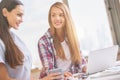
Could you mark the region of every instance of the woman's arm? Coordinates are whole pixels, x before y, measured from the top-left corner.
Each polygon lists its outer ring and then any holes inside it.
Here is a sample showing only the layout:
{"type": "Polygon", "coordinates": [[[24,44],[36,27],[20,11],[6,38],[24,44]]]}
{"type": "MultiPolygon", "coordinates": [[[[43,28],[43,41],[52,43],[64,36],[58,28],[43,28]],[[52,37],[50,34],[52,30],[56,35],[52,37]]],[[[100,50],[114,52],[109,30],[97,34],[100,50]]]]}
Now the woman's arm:
{"type": "Polygon", "coordinates": [[[51,73],[44,77],[39,80],[57,80],[62,78],[62,76],[59,72],[57,73],[51,73]]]}
{"type": "Polygon", "coordinates": [[[34,80],[33,75],[32,77],[32,73],[30,76],[30,80],[34,80]]]}
{"type": "Polygon", "coordinates": [[[0,80],[16,80],[11,78],[10,78],[8,74],[7,70],[4,64],[2,63],[0,63],[0,80]]]}

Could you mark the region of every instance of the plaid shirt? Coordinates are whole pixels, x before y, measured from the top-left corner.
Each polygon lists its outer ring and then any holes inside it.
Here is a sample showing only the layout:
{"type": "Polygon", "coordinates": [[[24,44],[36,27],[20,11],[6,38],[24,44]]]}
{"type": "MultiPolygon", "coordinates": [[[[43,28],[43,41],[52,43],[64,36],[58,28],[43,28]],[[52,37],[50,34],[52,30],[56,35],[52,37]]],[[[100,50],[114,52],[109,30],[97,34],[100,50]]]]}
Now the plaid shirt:
{"type": "MultiPolygon", "coordinates": [[[[38,44],[38,48],[39,54],[43,67],[43,69],[40,74],[40,78],[42,78],[47,75],[48,70],[50,70],[56,68],[57,68],[57,66],[55,54],[56,54],[55,49],[53,45],[53,39],[50,33],[49,28],[48,31],[39,39],[38,44]]],[[[78,65],[71,64],[71,68],[70,66],[69,70],[72,74],[73,73],[77,73],[82,71],[83,66],[87,65],[86,64],[86,61],[83,57],[82,62],[82,64],[78,64],[78,65]]]]}

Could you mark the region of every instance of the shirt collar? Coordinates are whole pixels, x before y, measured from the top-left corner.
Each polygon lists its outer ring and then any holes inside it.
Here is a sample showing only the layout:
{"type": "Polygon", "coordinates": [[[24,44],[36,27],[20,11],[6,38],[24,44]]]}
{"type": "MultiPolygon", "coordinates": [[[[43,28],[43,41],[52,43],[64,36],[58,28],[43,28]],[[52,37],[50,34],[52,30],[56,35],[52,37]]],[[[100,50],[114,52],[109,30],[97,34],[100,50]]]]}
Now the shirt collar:
{"type": "Polygon", "coordinates": [[[50,32],[50,27],[47,32],[45,34],[53,43],[53,40],[52,36],[50,32]]]}

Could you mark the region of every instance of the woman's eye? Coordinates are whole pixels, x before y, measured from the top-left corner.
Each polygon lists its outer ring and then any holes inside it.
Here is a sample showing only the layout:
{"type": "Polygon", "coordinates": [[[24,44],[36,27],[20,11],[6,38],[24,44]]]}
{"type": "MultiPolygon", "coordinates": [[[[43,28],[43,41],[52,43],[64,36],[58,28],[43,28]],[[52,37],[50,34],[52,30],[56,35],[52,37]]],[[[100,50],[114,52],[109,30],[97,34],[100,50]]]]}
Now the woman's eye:
{"type": "Polygon", "coordinates": [[[61,17],[65,16],[63,15],[65,14],[60,14],[61,17]]]}
{"type": "Polygon", "coordinates": [[[21,14],[16,14],[20,17],[23,15],[21,14]]]}
{"type": "Polygon", "coordinates": [[[51,15],[53,17],[56,15],[51,15]]]}

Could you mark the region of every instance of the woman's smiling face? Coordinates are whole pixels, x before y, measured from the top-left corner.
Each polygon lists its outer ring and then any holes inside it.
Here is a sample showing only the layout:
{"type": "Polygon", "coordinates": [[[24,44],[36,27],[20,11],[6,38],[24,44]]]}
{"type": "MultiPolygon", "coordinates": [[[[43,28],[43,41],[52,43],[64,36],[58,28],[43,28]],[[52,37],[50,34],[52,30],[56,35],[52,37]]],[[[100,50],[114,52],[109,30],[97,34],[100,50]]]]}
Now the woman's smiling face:
{"type": "Polygon", "coordinates": [[[9,12],[5,7],[3,10],[3,14],[6,18],[8,22],[10,28],[18,29],[20,23],[24,21],[22,19],[24,12],[23,5],[17,5],[13,10],[9,12]]]}
{"type": "Polygon", "coordinates": [[[57,29],[59,29],[65,27],[65,19],[64,14],[62,10],[56,7],[53,7],[51,10],[51,21],[53,26],[57,29]]]}

